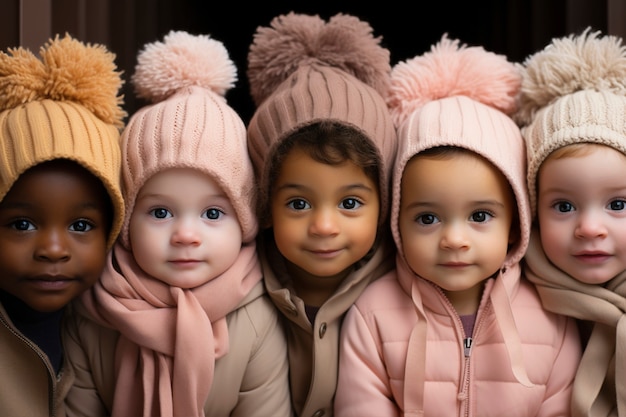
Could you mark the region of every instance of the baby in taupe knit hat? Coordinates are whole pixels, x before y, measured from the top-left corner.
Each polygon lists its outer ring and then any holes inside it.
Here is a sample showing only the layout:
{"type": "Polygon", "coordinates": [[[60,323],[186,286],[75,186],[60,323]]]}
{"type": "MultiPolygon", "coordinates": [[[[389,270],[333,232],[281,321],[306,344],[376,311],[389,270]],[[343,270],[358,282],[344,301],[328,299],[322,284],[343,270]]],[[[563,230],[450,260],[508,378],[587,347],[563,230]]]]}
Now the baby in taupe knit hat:
{"type": "Polygon", "coordinates": [[[390,52],[380,45],[381,38],[373,36],[371,25],[353,16],[338,13],[326,21],[318,16],[292,13],[273,18],[270,26],[258,28],[248,55],[248,75],[251,93],[257,107],[248,127],[248,148],[259,184],[260,252],[263,262],[264,282],[273,301],[285,318],[289,347],[291,390],[296,416],[322,415],[332,417],[339,348],[338,333],[344,314],[368,283],[386,273],[393,265],[392,243],[388,235],[389,178],[396,147],[396,132],[384,99],[389,86],[390,52]]]}
{"type": "Polygon", "coordinates": [[[585,349],[574,384],[572,400],[572,416],[626,416],[626,318],[626,154],[626,49],[618,37],[603,36],[588,29],[579,35],[555,39],[543,50],[529,57],[522,65],[523,77],[520,112],[516,116],[527,144],[529,193],[535,221],[530,244],[525,260],[527,275],[536,285],[546,309],[580,319],[583,341],[585,349]]]}

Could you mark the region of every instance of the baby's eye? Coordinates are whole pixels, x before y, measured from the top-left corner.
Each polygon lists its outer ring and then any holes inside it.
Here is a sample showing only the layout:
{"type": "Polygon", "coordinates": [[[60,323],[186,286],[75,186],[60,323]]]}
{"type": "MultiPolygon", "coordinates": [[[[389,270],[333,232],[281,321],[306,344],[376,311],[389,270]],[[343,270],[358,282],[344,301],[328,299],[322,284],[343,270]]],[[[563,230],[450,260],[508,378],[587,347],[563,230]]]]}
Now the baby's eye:
{"type": "Polygon", "coordinates": [[[311,207],[305,200],[301,199],[296,199],[289,201],[287,204],[288,207],[294,210],[301,210],[310,209],[311,207]]]}
{"type": "Polygon", "coordinates": [[[609,206],[610,210],[617,211],[621,211],[625,209],[626,209],[626,201],[622,200],[614,200],[609,203],[609,206]]]}
{"type": "Polygon", "coordinates": [[[11,223],[11,227],[15,229],[20,231],[24,231],[35,230],[35,227],[33,223],[27,220],[23,219],[19,219],[11,223]]]}
{"type": "Polygon", "coordinates": [[[556,210],[562,213],[571,212],[569,211],[574,211],[574,206],[570,203],[566,201],[562,201],[555,203],[553,206],[556,210]]]}
{"type": "Polygon", "coordinates": [[[71,231],[81,232],[85,232],[90,231],[93,227],[94,226],[87,221],[83,220],[78,220],[71,225],[70,228],[71,231]]]}
{"type": "Polygon", "coordinates": [[[210,208],[205,211],[205,217],[210,220],[216,220],[220,218],[220,217],[224,215],[224,212],[216,208],[210,208]]]}
{"type": "Polygon", "coordinates": [[[490,213],[486,211],[477,211],[470,216],[470,220],[473,222],[482,223],[487,221],[494,216],[490,213]]]}
{"type": "Polygon", "coordinates": [[[428,214],[423,214],[419,215],[416,219],[417,223],[421,224],[422,225],[431,225],[439,222],[439,220],[434,214],[426,213],[428,214]]]}
{"type": "Polygon", "coordinates": [[[340,204],[340,208],[348,210],[353,210],[363,205],[362,204],[361,202],[355,198],[345,198],[340,204]]]}
{"type": "Polygon", "coordinates": [[[152,210],[151,209],[150,213],[152,216],[158,219],[162,219],[166,218],[171,217],[171,214],[167,209],[163,208],[156,208],[152,210]]]}

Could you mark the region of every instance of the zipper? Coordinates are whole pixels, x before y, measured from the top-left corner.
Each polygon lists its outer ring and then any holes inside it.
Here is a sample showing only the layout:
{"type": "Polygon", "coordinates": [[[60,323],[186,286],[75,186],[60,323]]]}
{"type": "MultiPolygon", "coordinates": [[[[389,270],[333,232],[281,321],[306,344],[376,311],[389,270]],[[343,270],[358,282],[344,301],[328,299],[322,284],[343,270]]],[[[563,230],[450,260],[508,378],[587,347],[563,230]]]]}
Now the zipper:
{"type": "Polygon", "coordinates": [[[463,339],[464,356],[469,359],[470,356],[473,339],[471,337],[467,337],[463,339]]]}
{"type": "Polygon", "coordinates": [[[470,375],[470,361],[474,340],[473,336],[477,335],[485,316],[485,310],[489,309],[489,304],[480,304],[477,312],[472,336],[467,336],[460,318],[454,307],[441,288],[431,283],[440,294],[456,322],[457,327],[460,331],[462,338],[463,361],[464,361],[462,376],[459,382],[459,391],[457,394],[457,399],[465,403],[463,415],[469,417],[470,415],[469,397],[470,375]]]}

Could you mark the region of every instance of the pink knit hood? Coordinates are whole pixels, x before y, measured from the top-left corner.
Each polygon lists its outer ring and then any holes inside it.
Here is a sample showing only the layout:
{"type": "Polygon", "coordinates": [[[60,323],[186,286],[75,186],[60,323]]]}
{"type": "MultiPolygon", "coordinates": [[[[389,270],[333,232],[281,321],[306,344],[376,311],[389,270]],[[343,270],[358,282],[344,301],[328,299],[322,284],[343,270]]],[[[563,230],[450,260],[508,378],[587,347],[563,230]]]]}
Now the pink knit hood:
{"type": "Polygon", "coordinates": [[[470,150],[485,158],[501,171],[508,180],[516,197],[520,221],[520,239],[509,252],[504,267],[519,262],[527,249],[530,231],[530,213],[525,181],[526,151],[519,128],[511,118],[517,107],[517,100],[521,79],[518,69],[503,56],[486,51],[481,47],[466,47],[444,35],[439,43],[433,46],[430,52],[396,64],[392,71],[392,88],[387,101],[398,132],[399,141],[392,181],[391,227],[398,250],[402,253],[398,225],[398,217],[400,202],[400,188],[403,171],[408,161],[419,152],[438,146],[455,146],[470,150]]]}

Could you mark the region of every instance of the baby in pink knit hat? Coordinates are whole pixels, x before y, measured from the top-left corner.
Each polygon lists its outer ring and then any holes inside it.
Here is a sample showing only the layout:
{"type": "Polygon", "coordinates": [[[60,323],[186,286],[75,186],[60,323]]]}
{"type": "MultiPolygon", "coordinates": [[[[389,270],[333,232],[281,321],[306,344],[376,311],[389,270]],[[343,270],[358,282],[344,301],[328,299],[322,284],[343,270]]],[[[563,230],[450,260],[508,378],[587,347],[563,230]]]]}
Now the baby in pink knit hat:
{"type": "Polygon", "coordinates": [[[520,131],[510,116],[515,110],[521,78],[514,63],[481,47],[468,47],[445,36],[425,54],[397,64],[392,70],[392,88],[388,103],[398,126],[399,143],[392,182],[391,228],[398,252],[395,270],[371,284],[348,312],[342,327],[339,378],[334,411],[339,417],[374,416],[569,416],[572,381],[580,355],[577,329],[572,319],[545,311],[534,287],[522,278],[520,263],[529,242],[530,212],[525,183],[525,148],[520,131]]]}
{"type": "Polygon", "coordinates": [[[162,42],[148,43],[138,56],[138,64],[132,78],[138,96],[153,102],[134,113],[122,134],[122,185],[126,206],[126,216],[118,239],[99,282],[82,299],[82,312],[101,327],[86,319],[76,330],[78,352],[74,352],[77,387],[69,394],[68,407],[78,415],[158,416],[163,417],[186,416],[291,416],[286,344],[276,310],[265,293],[256,249],[255,178],[247,150],[245,125],[223,96],[236,80],[236,69],[223,44],[207,36],[171,31],[162,42]]]}

